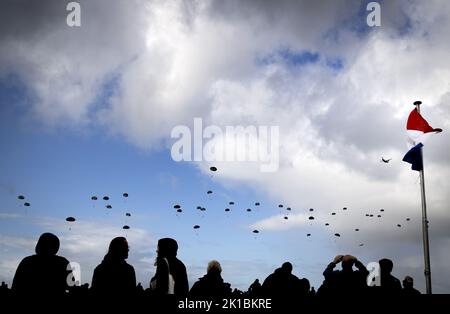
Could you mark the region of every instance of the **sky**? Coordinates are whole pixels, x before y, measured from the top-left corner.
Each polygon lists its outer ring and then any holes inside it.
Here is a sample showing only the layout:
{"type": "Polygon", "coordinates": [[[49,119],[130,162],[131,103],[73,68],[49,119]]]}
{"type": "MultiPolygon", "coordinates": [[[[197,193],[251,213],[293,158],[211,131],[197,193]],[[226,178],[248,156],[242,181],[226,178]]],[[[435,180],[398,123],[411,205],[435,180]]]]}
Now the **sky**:
{"type": "MultiPolygon", "coordinates": [[[[369,27],[366,22],[368,1],[101,1],[78,1],[81,9],[80,27],[67,26],[67,1],[4,1],[0,3],[0,280],[10,284],[20,259],[32,254],[40,233],[53,232],[62,240],[59,254],[81,265],[81,282],[91,282],[93,268],[100,263],[112,238],[125,235],[130,243],[129,263],[135,267],[138,281],[146,288],[155,271],[154,263],[157,239],[173,236],[179,243],[178,257],[186,264],[190,286],[205,273],[208,261],[215,259],[222,264],[224,280],[244,291],[257,277],[262,281],[285,261],[291,261],[297,276],[306,277],[317,290],[323,280],[322,272],[336,254],[353,254],[365,264],[387,257],[393,260],[395,277],[414,276],[416,288],[425,293],[419,175],[401,160],[407,149],[406,120],[415,100],[422,100],[421,112],[431,125],[445,131],[430,138],[424,146],[426,192],[428,209],[433,292],[450,293],[450,268],[446,262],[450,257],[450,210],[449,206],[450,144],[448,133],[450,122],[450,67],[448,33],[450,26],[450,3],[446,1],[381,1],[381,26],[369,27]],[[279,164],[275,172],[261,172],[261,161],[176,161],[173,157],[173,129],[182,125],[193,131],[195,118],[221,131],[233,126],[278,127],[279,164]],[[184,212],[178,214],[173,206],[179,204],[184,212]],[[65,220],[69,215],[77,219],[73,224],[65,220]],[[380,162],[382,157],[392,159],[389,163],[380,162]]],[[[204,137],[203,141],[216,150],[228,152],[242,142],[225,140],[219,136],[204,137]]],[[[261,133],[257,134],[263,143],[269,142],[261,133]]]]}

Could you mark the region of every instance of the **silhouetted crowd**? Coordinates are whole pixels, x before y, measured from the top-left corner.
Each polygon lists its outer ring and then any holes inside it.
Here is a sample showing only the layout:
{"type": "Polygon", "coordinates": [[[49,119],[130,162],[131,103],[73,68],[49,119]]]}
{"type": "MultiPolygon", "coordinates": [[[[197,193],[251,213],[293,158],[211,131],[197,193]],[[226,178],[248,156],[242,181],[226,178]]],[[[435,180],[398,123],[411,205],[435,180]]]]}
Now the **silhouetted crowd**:
{"type": "Polygon", "coordinates": [[[94,270],[91,285],[74,285],[70,282],[73,278],[72,269],[67,259],[57,255],[60,243],[57,235],[45,233],[40,236],[35,249],[36,254],[23,258],[16,271],[11,289],[3,282],[0,288],[0,296],[10,295],[19,296],[69,296],[109,298],[140,297],[157,299],[168,294],[178,298],[228,298],[235,297],[258,298],[272,298],[298,300],[340,295],[403,296],[413,296],[421,293],[413,287],[413,278],[407,275],[403,281],[403,286],[397,278],[392,275],[393,264],[391,260],[384,258],[379,261],[380,273],[378,286],[368,286],[367,279],[369,272],[361,261],[350,255],[338,255],[326,267],[323,273],[324,281],[316,292],[307,278],[299,278],[292,273],[293,267],[291,263],[285,262],[264,280],[262,284],[257,278],[245,292],[233,288],[221,277],[222,267],[218,261],[213,260],[208,263],[205,275],[197,280],[190,289],[185,265],[177,257],[178,244],[175,239],[167,238],[160,239],[157,246],[156,273],[150,281],[149,288],[145,289],[137,282],[133,266],[127,263],[129,248],[127,240],[123,237],[116,237],[111,241],[108,251],[103,260],[94,270]],[[341,263],[341,270],[335,269],[341,263]]]}

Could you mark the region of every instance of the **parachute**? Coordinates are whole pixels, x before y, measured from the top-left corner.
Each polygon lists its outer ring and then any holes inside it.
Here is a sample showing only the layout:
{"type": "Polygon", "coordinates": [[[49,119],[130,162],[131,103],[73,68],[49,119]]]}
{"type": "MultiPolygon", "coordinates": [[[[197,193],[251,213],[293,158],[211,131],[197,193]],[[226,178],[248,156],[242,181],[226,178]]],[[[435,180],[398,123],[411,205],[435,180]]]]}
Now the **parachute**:
{"type": "Polygon", "coordinates": [[[68,222],[74,222],[77,220],[73,217],[67,217],[66,220],[68,222]]]}
{"type": "Polygon", "coordinates": [[[30,205],[30,203],[29,202],[26,202],[25,201],[24,206],[29,207],[30,205]]]}
{"type": "Polygon", "coordinates": [[[211,166],[213,167],[210,167],[210,171],[214,171],[213,172],[217,171],[217,168],[215,166],[211,166]]]}
{"type": "Polygon", "coordinates": [[[180,209],[181,207],[181,206],[177,204],[177,205],[172,206],[176,209],[180,209]]]}
{"type": "Polygon", "coordinates": [[[112,207],[113,206],[109,205],[104,206],[108,209],[112,209],[112,207]]]}
{"type": "Polygon", "coordinates": [[[198,225],[194,225],[193,227],[194,229],[198,229],[201,227],[198,225]]]}
{"type": "Polygon", "coordinates": [[[19,195],[18,198],[19,200],[23,200],[26,198],[22,195],[19,195]]]}
{"type": "Polygon", "coordinates": [[[96,196],[93,196],[92,195],[91,200],[95,200],[94,201],[98,199],[96,196]]]}
{"type": "Polygon", "coordinates": [[[127,198],[129,196],[128,193],[123,193],[123,197],[127,198]]]}
{"type": "Polygon", "coordinates": [[[129,217],[131,216],[131,213],[126,213],[126,216],[129,217]]]}
{"type": "Polygon", "coordinates": [[[126,225],[125,224],[122,228],[126,230],[130,229],[130,226],[126,225]]]}
{"type": "Polygon", "coordinates": [[[253,233],[258,234],[259,232],[259,230],[255,230],[257,229],[253,230],[253,233]]]}
{"type": "Polygon", "coordinates": [[[104,200],[106,201],[110,199],[109,198],[108,196],[104,196],[103,199],[104,200]]]}
{"type": "Polygon", "coordinates": [[[315,217],[311,216],[307,219],[312,220],[314,220],[314,218],[315,217]]]}

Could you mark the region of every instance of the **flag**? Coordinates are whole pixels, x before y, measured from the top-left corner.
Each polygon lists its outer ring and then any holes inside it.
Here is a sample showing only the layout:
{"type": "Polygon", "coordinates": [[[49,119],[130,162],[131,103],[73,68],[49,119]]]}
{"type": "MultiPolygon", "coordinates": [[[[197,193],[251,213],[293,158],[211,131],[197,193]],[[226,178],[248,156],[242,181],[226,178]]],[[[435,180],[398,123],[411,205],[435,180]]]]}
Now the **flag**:
{"type": "Polygon", "coordinates": [[[409,138],[409,142],[411,147],[409,151],[404,155],[403,161],[412,164],[412,170],[421,171],[423,168],[422,152],[423,142],[425,141],[429,134],[442,132],[442,129],[436,128],[431,127],[427,121],[421,116],[417,109],[413,109],[410,114],[407,121],[407,133],[409,138]]]}
{"type": "Polygon", "coordinates": [[[420,171],[423,170],[422,150],[423,144],[419,143],[408,151],[405,155],[403,159],[403,161],[404,161],[411,164],[412,165],[411,169],[416,171],[420,171]]]}

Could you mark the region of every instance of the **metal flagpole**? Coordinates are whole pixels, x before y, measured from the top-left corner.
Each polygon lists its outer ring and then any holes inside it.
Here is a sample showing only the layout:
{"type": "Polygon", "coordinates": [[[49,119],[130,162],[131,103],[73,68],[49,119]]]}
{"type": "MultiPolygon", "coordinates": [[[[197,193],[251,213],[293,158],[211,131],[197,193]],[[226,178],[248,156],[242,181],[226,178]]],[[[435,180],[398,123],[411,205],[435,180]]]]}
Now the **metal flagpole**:
{"type": "MultiPolygon", "coordinates": [[[[432,294],[431,277],[430,258],[429,245],[428,228],[428,224],[426,206],[425,183],[424,175],[423,152],[422,147],[420,150],[421,154],[422,164],[422,168],[420,171],[421,198],[422,208],[422,224],[423,240],[424,256],[425,268],[424,272],[426,281],[426,294],[432,294]]],[[[420,109],[421,101],[417,101],[413,103],[416,107],[418,113],[420,114],[420,109]]]]}

